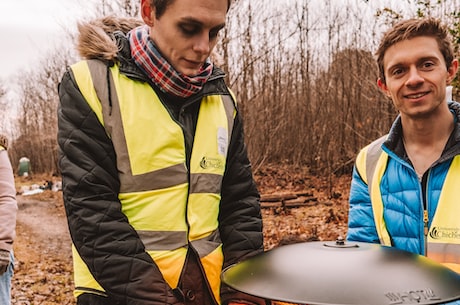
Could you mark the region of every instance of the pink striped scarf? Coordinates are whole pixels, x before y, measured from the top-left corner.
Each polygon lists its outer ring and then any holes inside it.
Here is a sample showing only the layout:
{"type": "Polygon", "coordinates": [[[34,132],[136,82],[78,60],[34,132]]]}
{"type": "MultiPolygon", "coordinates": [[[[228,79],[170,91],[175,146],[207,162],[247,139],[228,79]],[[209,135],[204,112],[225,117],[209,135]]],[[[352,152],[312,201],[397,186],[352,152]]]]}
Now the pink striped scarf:
{"type": "Polygon", "coordinates": [[[149,78],[164,92],[172,94],[176,96],[186,98],[200,91],[212,73],[213,65],[211,62],[206,62],[200,70],[198,74],[194,76],[188,76],[178,72],[174,69],[160,53],[149,35],[149,27],[145,25],[135,28],[128,33],[128,37],[131,49],[131,54],[137,66],[146,73],[149,78]]]}

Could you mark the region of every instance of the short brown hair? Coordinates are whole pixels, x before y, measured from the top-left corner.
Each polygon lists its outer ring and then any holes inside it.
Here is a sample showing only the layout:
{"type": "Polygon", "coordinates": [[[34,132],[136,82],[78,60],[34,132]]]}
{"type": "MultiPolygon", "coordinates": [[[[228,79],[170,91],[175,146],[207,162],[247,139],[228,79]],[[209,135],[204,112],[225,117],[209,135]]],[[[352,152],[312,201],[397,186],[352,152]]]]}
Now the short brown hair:
{"type": "MultiPolygon", "coordinates": [[[[151,0],[151,7],[155,8],[155,15],[156,19],[159,19],[164,13],[169,5],[170,5],[176,0],[151,0]]],[[[230,7],[232,0],[228,0],[228,3],[227,12],[230,7]]]]}
{"type": "Polygon", "coordinates": [[[446,68],[449,69],[454,58],[451,39],[447,27],[444,25],[437,19],[429,17],[430,18],[417,18],[400,21],[385,33],[376,52],[377,62],[379,70],[379,76],[384,83],[385,81],[384,68],[383,63],[385,54],[388,48],[399,42],[422,36],[434,37],[438,43],[439,49],[443,56],[446,64],[446,68]]]}

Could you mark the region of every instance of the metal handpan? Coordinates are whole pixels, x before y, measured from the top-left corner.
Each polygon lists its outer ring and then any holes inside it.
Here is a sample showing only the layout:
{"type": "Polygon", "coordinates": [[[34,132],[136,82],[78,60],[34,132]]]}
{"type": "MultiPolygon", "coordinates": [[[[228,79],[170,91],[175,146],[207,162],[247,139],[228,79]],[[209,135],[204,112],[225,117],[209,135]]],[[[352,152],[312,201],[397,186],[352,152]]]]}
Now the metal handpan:
{"type": "Polygon", "coordinates": [[[238,291],[269,300],[312,305],[380,305],[415,304],[439,304],[460,299],[460,275],[450,269],[423,256],[381,245],[355,242],[307,242],[278,247],[229,267],[222,274],[222,281],[238,291]]]}

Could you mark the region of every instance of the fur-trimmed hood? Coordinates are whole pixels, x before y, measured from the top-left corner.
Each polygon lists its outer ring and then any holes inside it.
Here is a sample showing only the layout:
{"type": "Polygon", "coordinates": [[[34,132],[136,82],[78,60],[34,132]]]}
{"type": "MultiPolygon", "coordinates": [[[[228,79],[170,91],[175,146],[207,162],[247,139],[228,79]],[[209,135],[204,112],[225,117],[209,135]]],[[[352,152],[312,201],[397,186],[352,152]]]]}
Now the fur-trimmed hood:
{"type": "Polygon", "coordinates": [[[116,59],[119,48],[114,38],[113,32],[120,31],[126,34],[132,29],[145,23],[142,20],[137,18],[126,18],[111,16],[102,18],[78,24],[79,34],[77,44],[77,50],[80,56],[85,59],[99,59],[112,60],[116,59]]]}

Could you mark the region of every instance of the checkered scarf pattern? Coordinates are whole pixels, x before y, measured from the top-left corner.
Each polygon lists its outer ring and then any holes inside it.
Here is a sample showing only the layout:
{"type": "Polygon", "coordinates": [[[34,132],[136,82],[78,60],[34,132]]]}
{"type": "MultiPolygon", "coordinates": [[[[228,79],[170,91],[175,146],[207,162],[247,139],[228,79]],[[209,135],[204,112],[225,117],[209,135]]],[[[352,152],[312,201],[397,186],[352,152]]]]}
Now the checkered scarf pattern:
{"type": "Polygon", "coordinates": [[[164,92],[172,94],[176,96],[186,98],[200,91],[212,73],[213,67],[212,63],[208,61],[205,63],[198,74],[193,76],[188,76],[178,72],[174,69],[160,53],[151,39],[149,35],[149,27],[145,25],[133,29],[128,34],[131,50],[131,54],[137,66],[146,73],[149,78],[164,92]]]}

